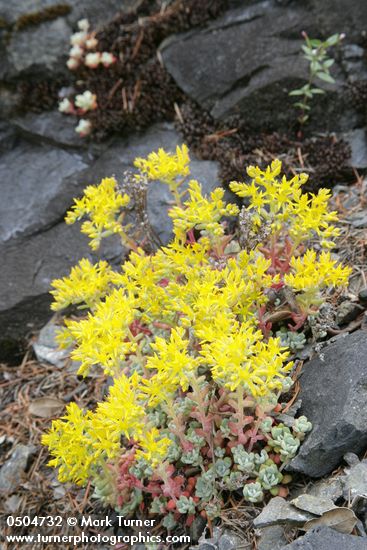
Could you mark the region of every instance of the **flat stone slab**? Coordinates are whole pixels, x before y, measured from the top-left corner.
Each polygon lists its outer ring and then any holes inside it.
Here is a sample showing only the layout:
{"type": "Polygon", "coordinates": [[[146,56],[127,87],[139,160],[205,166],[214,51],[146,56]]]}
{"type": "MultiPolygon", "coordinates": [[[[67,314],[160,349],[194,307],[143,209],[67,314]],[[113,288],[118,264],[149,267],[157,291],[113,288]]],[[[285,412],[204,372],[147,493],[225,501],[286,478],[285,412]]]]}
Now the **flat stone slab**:
{"type": "Polygon", "coordinates": [[[334,502],[329,498],[321,497],[323,496],[318,497],[308,494],[303,494],[298,497],[292,500],[291,504],[301,510],[309,512],[309,513],[321,516],[324,513],[334,508],[338,508],[334,504],[334,502]]]}
{"type": "Polygon", "coordinates": [[[65,64],[69,47],[69,42],[72,31],[65,18],[58,18],[52,21],[48,21],[36,26],[30,26],[22,30],[13,32],[6,49],[9,66],[9,76],[13,77],[31,70],[43,71],[46,73],[53,70],[60,70],[60,64],[65,64]]]}
{"type": "Polygon", "coordinates": [[[318,357],[305,364],[300,380],[301,387],[300,396],[302,402],[301,411],[313,424],[313,428],[301,446],[298,455],[290,462],[289,469],[314,477],[321,477],[331,472],[341,461],[345,453],[352,452],[357,454],[365,449],[367,445],[367,332],[360,330],[351,334],[339,338],[334,342],[322,349],[318,357]]]}
{"type": "Polygon", "coordinates": [[[302,526],[307,521],[316,517],[314,515],[302,510],[298,509],[292,505],[282,497],[273,497],[258,516],[254,520],[254,526],[257,528],[265,527],[284,523],[296,526],[302,526]]]}
{"type": "Polygon", "coordinates": [[[52,111],[47,111],[40,113],[34,113],[30,112],[21,117],[16,117],[11,120],[14,127],[28,140],[37,143],[44,143],[68,148],[85,149],[88,145],[86,140],[81,138],[74,130],[78,122],[77,118],[71,115],[66,115],[56,110],[52,111]]]}
{"type": "Polygon", "coordinates": [[[284,527],[280,525],[273,525],[258,530],[259,534],[259,538],[257,540],[257,550],[281,550],[287,541],[284,534],[284,527]]]}
{"type": "Polygon", "coordinates": [[[264,88],[275,84],[290,76],[295,80],[306,78],[306,66],[299,54],[301,43],[299,39],[288,39],[287,34],[306,23],[308,16],[306,10],[277,7],[270,1],[264,1],[228,12],[206,28],[192,31],[171,37],[160,48],[165,66],[177,83],[187,94],[204,107],[211,110],[213,116],[220,117],[233,108],[242,99],[264,88]]]}
{"type": "Polygon", "coordinates": [[[70,204],[73,196],[80,191],[79,182],[76,177],[88,167],[88,163],[82,155],[46,146],[36,146],[24,142],[2,156],[0,167],[0,188],[1,192],[0,213],[0,244],[41,231],[59,221],[70,204]]]}

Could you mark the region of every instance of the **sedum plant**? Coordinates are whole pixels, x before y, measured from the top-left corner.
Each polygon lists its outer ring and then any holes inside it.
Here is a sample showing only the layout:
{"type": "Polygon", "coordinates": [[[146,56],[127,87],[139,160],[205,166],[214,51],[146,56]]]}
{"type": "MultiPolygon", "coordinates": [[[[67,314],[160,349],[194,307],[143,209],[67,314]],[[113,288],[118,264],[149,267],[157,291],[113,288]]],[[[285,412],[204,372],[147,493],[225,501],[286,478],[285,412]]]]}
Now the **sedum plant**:
{"type": "Polygon", "coordinates": [[[294,456],[311,425],[304,416],[295,420],[293,426],[282,425],[277,416],[282,408],[278,398],[292,386],[290,353],[283,339],[272,334],[286,324],[293,334],[302,329],[309,315],[315,316],[324,299],[323,290],[346,284],[351,270],[337,263],[329,251],[338,232],[334,224],[337,213],[328,211],[329,190],[321,189],[316,196],[301,193],[308,176],[302,173],[289,180],[281,174],[281,162],[276,160],[264,170],[252,166],[247,169],[249,183],[232,182],[231,189],[247,202],[243,208],[223,202],[224,189],[218,188],[208,197],[203,195],[198,181],[190,179],[189,152],[184,145],[173,154],[161,150],[135,162],[137,173],[128,177],[131,193],[145,193],[150,180],[158,179],[171,190],[174,203],[169,213],[173,221],[173,238],[169,245],[148,252],[146,242],[123,220],[130,198],[112,177],[105,179],[98,185],[88,187],[66,216],[67,224],[82,220],[81,230],[89,236],[93,250],[98,249],[101,239],[116,233],[130,253],[118,271],[102,261],[94,265],[84,258],[65,278],[53,281],[54,311],[73,305],[87,309],[85,316],[67,319],[59,337],[62,346],[74,345],[70,357],[80,362],[79,374],[86,376],[95,368],[114,378],[107,397],[92,410],[85,410],[71,402],[64,417],[54,421],[43,441],[53,457],[49,465],[58,468],[60,481],[83,485],[91,480],[96,497],[126,515],[139,511],[164,516],[164,526],[171,530],[183,516],[188,526],[198,513],[212,518],[219,515],[229,491],[237,492],[250,502],[260,502],[266,494],[286,494],[290,476],[282,474],[284,465],[294,456]],[[224,217],[239,217],[238,229],[232,234],[224,217]]]}
{"type": "MultiPolygon", "coordinates": [[[[90,25],[88,19],[83,19],[78,22],[78,31],[72,34],[70,40],[71,47],[66,65],[70,71],[74,71],[83,65],[88,68],[95,70],[101,67],[107,68],[113,65],[117,60],[115,56],[110,52],[105,52],[96,51],[99,45],[94,32],[90,31],[90,25]]],[[[67,97],[62,98],[59,104],[59,111],[65,114],[81,117],[89,111],[98,110],[97,96],[88,89],[81,94],[75,96],[74,100],[67,97]]],[[[81,137],[85,137],[91,133],[92,129],[92,124],[90,120],[84,118],[80,118],[75,130],[81,137]]]]}
{"type": "Polygon", "coordinates": [[[334,60],[328,56],[328,49],[337,45],[344,39],[344,34],[335,34],[323,41],[319,39],[310,39],[304,31],[302,34],[306,44],[302,45],[303,57],[309,62],[309,76],[308,81],[305,85],[298,89],[292,90],[288,95],[297,97],[300,99],[293,105],[298,109],[299,113],[298,122],[302,125],[308,121],[311,108],[310,104],[315,95],[326,93],[323,89],[317,86],[317,81],[332,83],[336,82],[330,73],[330,68],[334,65],[334,60]]]}

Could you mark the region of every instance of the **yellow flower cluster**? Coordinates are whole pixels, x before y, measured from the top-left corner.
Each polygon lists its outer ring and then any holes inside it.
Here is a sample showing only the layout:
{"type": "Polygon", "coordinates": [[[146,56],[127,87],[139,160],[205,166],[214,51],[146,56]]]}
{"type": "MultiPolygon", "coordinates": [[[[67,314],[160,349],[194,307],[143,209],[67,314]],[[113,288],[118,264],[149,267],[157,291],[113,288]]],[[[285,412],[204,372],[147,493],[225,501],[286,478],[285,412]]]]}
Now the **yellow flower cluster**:
{"type": "Polygon", "coordinates": [[[54,290],[51,291],[54,301],[51,307],[55,312],[64,309],[70,305],[82,304],[91,309],[108,293],[113,271],[105,260],[93,265],[89,260],[84,258],[80,261],[78,265],[72,268],[68,277],[54,280],[52,284],[54,290]]]}
{"type": "Polygon", "coordinates": [[[114,289],[107,297],[96,306],[95,311],[82,320],[65,320],[66,334],[61,335],[63,340],[67,335],[75,342],[76,346],[71,353],[72,359],[81,363],[78,373],[84,376],[92,366],[102,366],[106,374],[118,375],[121,371],[126,356],[136,350],[136,342],[129,340],[129,326],[136,316],[136,306],[135,301],[126,296],[122,289],[114,289]]]}
{"type": "Polygon", "coordinates": [[[299,293],[296,298],[306,312],[310,311],[310,306],[317,306],[323,302],[319,292],[326,287],[336,287],[346,285],[350,276],[352,271],[349,266],[343,266],[331,258],[330,253],[323,251],[318,258],[316,252],[311,249],[306,251],[303,257],[293,258],[290,263],[292,268],[289,273],[285,274],[284,279],[285,283],[295,291],[299,293]]]}
{"type": "Polygon", "coordinates": [[[140,158],[136,158],[134,162],[135,167],[138,168],[141,174],[151,180],[158,180],[172,186],[177,178],[184,178],[190,174],[189,162],[190,162],[188,149],[186,145],[182,145],[182,147],[177,146],[175,154],[168,153],[161,148],[157,152],[153,152],[148,155],[147,159],[140,158]]]}
{"type": "Polygon", "coordinates": [[[89,411],[85,413],[74,403],[68,405],[66,415],[52,423],[52,427],[48,434],[43,435],[42,443],[48,446],[51,453],[55,458],[50,461],[49,465],[59,468],[59,481],[72,481],[78,484],[83,485],[93,473],[97,474],[104,461],[118,457],[121,450],[121,438],[139,440],[140,444],[139,454],[144,458],[149,459],[152,464],[156,464],[164,457],[171,442],[167,437],[161,437],[156,428],[147,423],[144,406],[139,400],[139,389],[140,381],[138,375],[134,374],[129,377],[122,375],[116,378],[106,401],[99,403],[95,412],[89,411]]]}
{"type": "Polygon", "coordinates": [[[209,200],[202,195],[201,185],[195,180],[189,181],[188,190],[190,199],[184,202],[183,206],[175,206],[169,212],[169,216],[173,219],[174,229],[174,233],[178,238],[186,239],[186,235],[188,231],[195,228],[199,230],[204,231],[217,237],[224,235],[224,229],[223,225],[219,223],[223,216],[233,216],[238,214],[239,210],[237,206],[233,204],[227,204],[223,201],[224,189],[220,188],[215,189],[211,194],[209,200]]]}
{"type": "MultiPolygon", "coordinates": [[[[127,440],[134,439],[138,455],[155,464],[163,459],[171,442],[147,416],[159,406],[171,405],[176,396],[189,389],[201,373],[214,385],[262,399],[282,389],[282,382],[292,365],[286,364],[288,353],[277,338],[265,339],[259,328],[258,309],[267,302],[266,291],[275,285],[289,285],[308,305],[322,287],[345,284],[351,270],[337,264],[326,251],[318,255],[312,249],[303,254],[297,247],[300,242],[318,235],[322,242],[337,233],[331,223],[336,215],[327,211],[328,192],[321,190],[317,196],[302,195],[301,187],[308,177],[302,174],[291,179],[279,178],[281,163],[275,160],[265,171],[250,166],[248,173],[253,179],[251,185],[232,183],[232,189],[250,202],[248,210],[254,214],[254,223],[271,222],[274,251],[285,225],[294,250],[286,272],[276,270],[277,264],[264,253],[264,242],[251,251],[225,251],[230,238],[224,234],[221,217],[238,213],[237,205],[225,205],[222,190],[215,190],[210,197],[203,197],[199,183],[192,180],[189,184],[189,199],[182,204],[179,195],[171,214],[176,235],[170,244],[149,255],[136,246],[117,273],[102,262],[93,266],[85,259],[65,278],[54,282],[55,310],[83,301],[91,310],[85,318],[67,321],[63,341],[74,341],[73,359],[81,362],[80,374],[86,375],[92,367],[100,366],[115,379],[106,400],[98,404],[96,410],[84,413],[74,404],[69,406],[66,416],[54,422],[51,431],[43,438],[54,458],[50,464],[59,467],[60,479],[83,483],[106,462],[123,454],[127,440]],[[186,233],[195,228],[202,236],[198,239],[186,239],[186,233]],[[223,245],[219,248],[212,245],[219,239],[223,245]]],[[[128,202],[128,197],[118,195],[115,179],[106,179],[100,186],[87,188],[85,196],[77,202],[67,219],[70,223],[87,214],[91,222],[83,229],[91,236],[94,247],[105,234],[124,233],[119,212],[128,202]]],[[[136,164],[146,178],[163,180],[177,193],[178,178],[189,175],[188,150],[184,145],[172,155],[161,150],[145,159],[137,159],[136,164]]]]}
{"type": "Polygon", "coordinates": [[[328,286],[333,286],[337,287],[346,283],[351,273],[351,267],[337,264],[337,261],[332,259],[329,252],[322,252],[318,258],[314,250],[310,249],[305,252],[304,257],[292,258],[291,263],[292,271],[284,276],[286,284],[296,290],[301,290],[315,288],[322,288],[328,286]]]}
{"type": "Polygon", "coordinates": [[[261,331],[255,329],[254,324],[249,321],[233,327],[233,331],[217,335],[216,340],[203,346],[202,354],[209,365],[213,365],[212,372],[214,380],[221,386],[227,387],[232,391],[240,387],[245,393],[255,396],[266,396],[270,391],[282,389],[281,379],[285,377],[294,363],[283,364],[290,353],[285,348],[281,348],[279,339],[271,338],[265,344],[261,331]]]}
{"type": "Polygon", "coordinates": [[[231,190],[241,197],[249,199],[248,210],[254,212],[253,219],[255,224],[259,226],[264,222],[270,222],[273,235],[286,231],[291,236],[296,246],[303,241],[310,239],[316,234],[321,240],[321,245],[327,247],[332,247],[333,243],[329,240],[339,234],[338,228],[329,224],[337,219],[337,213],[328,211],[328,201],[330,197],[330,191],[326,189],[320,189],[317,195],[310,195],[302,193],[302,186],[308,181],[308,175],[304,173],[295,176],[289,180],[284,176],[280,178],[282,163],[278,160],[274,160],[268,168],[264,171],[258,167],[248,166],[247,173],[252,179],[250,184],[231,182],[230,186],[231,190]]]}
{"type": "Polygon", "coordinates": [[[123,217],[121,210],[127,206],[130,200],[128,195],[118,193],[117,186],[117,182],[114,177],[103,179],[101,183],[97,186],[89,186],[85,189],[83,198],[74,200],[74,205],[65,218],[66,223],[72,224],[86,216],[90,218],[83,222],[81,228],[82,233],[85,233],[91,239],[90,245],[93,250],[98,250],[102,238],[115,233],[125,237],[125,230],[122,225],[123,217]]]}
{"type": "MultiPolygon", "coordinates": [[[[189,385],[190,377],[196,374],[200,361],[199,359],[189,355],[190,342],[185,336],[185,330],[183,327],[173,328],[170,334],[169,340],[159,337],[156,338],[155,342],[151,344],[151,348],[155,353],[147,359],[146,367],[156,372],[154,379],[154,384],[161,388],[165,388],[165,392],[170,393],[174,393],[180,385],[184,391],[187,391],[189,385]]],[[[149,393],[150,380],[145,392],[149,393]]]]}
{"type": "Polygon", "coordinates": [[[60,419],[53,421],[50,431],[42,437],[42,443],[48,446],[50,453],[55,457],[48,464],[58,469],[58,477],[61,482],[72,481],[80,485],[84,484],[92,474],[95,461],[93,447],[90,442],[89,434],[90,420],[89,422],[90,413],[85,413],[80,409],[76,403],[72,403],[67,406],[67,414],[60,419]]]}

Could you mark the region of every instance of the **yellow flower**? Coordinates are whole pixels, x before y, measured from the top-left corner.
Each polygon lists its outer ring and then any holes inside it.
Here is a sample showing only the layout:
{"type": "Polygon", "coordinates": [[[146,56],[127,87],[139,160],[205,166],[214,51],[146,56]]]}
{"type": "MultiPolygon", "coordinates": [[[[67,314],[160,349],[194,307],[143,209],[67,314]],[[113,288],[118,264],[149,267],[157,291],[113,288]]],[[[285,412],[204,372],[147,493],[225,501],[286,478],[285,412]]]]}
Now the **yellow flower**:
{"type": "Polygon", "coordinates": [[[147,359],[146,368],[156,370],[155,382],[160,383],[162,388],[171,388],[176,389],[180,386],[185,392],[189,385],[190,377],[195,374],[200,363],[200,358],[195,358],[189,354],[189,348],[190,344],[189,340],[185,338],[185,330],[182,326],[172,330],[168,341],[163,338],[157,337],[151,347],[155,353],[147,359]]]}
{"type": "Polygon", "coordinates": [[[209,257],[210,243],[208,238],[202,238],[197,242],[184,244],[181,239],[175,238],[167,247],[163,247],[159,250],[151,258],[154,271],[161,278],[169,278],[173,279],[183,275],[187,275],[195,268],[209,264],[209,257]]]}
{"type": "Polygon", "coordinates": [[[281,347],[279,339],[272,338],[266,343],[262,341],[263,337],[261,331],[255,329],[251,322],[244,322],[234,332],[223,334],[214,341],[204,345],[201,352],[212,373],[214,380],[220,385],[233,391],[240,387],[255,398],[269,394],[275,388],[281,389],[281,380],[292,367],[292,363],[284,364],[289,354],[286,349],[281,347]]]}
{"type": "Polygon", "coordinates": [[[339,234],[338,229],[330,223],[337,219],[336,212],[328,212],[328,201],[330,197],[330,191],[326,189],[320,189],[317,195],[302,194],[302,186],[308,181],[308,174],[300,173],[289,180],[284,176],[279,179],[282,164],[279,160],[275,160],[264,171],[257,167],[252,166],[247,169],[247,173],[252,179],[251,184],[231,182],[230,186],[231,190],[241,197],[249,199],[247,210],[253,213],[253,222],[255,226],[259,226],[264,222],[270,223],[273,235],[282,232],[291,236],[295,246],[317,235],[320,239],[322,246],[330,248],[334,244],[329,240],[339,234]]]}
{"type": "Polygon", "coordinates": [[[278,177],[281,171],[282,164],[280,160],[275,160],[264,171],[257,167],[251,166],[247,168],[247,173],[252,179],[251,184],[232,182],[230,184],[231,190],[241,197],[250,199],[249,209],[255,209],[265,215],[264,207],[267,206],[270,214],[284,214],[288,205],[298,201],[301,194],[301,186],[308,180],[308,176],[302,173],[295,176],[289,181],[283,176],[280,180],[278,177]]]}
{"type": "Polygon", "coordinates": [[[135,351],[136,343],[129,340],[129,326],[136,316],[135,302],[126,296],[122,288],[114,291],[98,304],[93,314],[89,313],[87,318],[79,321],[67,320],[66,325],[69,334],[74,340],[77,347],[70,353],[73,360],[82,362],[77,374],[86,375],[92,366],[101,366],[107,374],[120,374],[127,354],[135,351]]]}
{"type": "Polygon", "coordinates": [[[109,458],[116,457],[121,449],[121,436],[125,436],[127,440],[133,438],[138,441],[145,429],[146,415],[144,406],[139,401],[139,394],[140,378],[135,372],[132,376],[128,377],[123,374],[116,378],[112,387],[110,387],[108,399],[98,404],[96,412],[91,416],[91,429],[93,436],[93,449],[98,453],[106,453],[109,458]]]}
{"type": "Polygon", "coordinates": [[[49,432],[42,436],[42,444],[47,445],[51,454],[54,458],[48,463],[51,466],[59,468],[59,480],[63,482],[69,481],[73,481],[79,485],[84,485],[92,473],[93,468],[98,468],[88,434],[90,427],[90,415],[83,412],[74,402],[67,406],[67,411],[66,415],[59,419],[52,422],[52,426],[49,432]]]}
{"type": "Polygon", "coordinates": [[[312,194],[310,195],[305,194],[300,197],[298,202],[293,207],[293,211],[291,214],[291,221],[289,231],[295,242],[301,242],[315,234],[320,237],[322,245],[328,248],[333,247],[333,242],[329,239],[339,235],[339,229],[329,222],[337,221],[337,213],[334,211],[328,212],[328,204],[331,194],[328,189],[320,189],[317,195],[312,194]]]}
{"type": "MultiPolygon", "coordinates": [[[[118,272],[111,269],[105,261],[94,265],[84,258],[68,275],[53,282],[54,310],[82,302],[91,309],[85,318],[68,320],[61,339],[65,345],[76,344],[70,356],[81,363],[79,373],[85,375],[93,365],[101,367],[115,379],[106,398],[97,404],[95,410],[83,411],[75,404],[68,405],[66,416],[53,422],[51,429],[43,438],[53,458],[49,464],[59,468],[59,479],[83,484],[90,478],[94,479],[111,466],[118,468],[120,459],[132,444],[137,456],[149,462],[154,468],[165,459],[171,441],[165,434],[179,397],[195,386],[200,373],[214,392],[220,387],[259,399],[283,388],[283,380],[293,364],[287,362],[289,353],[276,337],[265,340],[259,328],[259,307],[267,302],[267,290],[279,283],[288,285],[294,292],[301,313],[309,313],[322,302],[321,289],[346,284],[351,270],[337,263],[328,252],[303,251],[299,244],[316,238],[327,248],[338,231],[333,224],[337,215],[326,208],[330,193],[322,188],[317,195],[302,194],[302,186],[308,179],[304,173],[289,179],[281,176],[281,162],[276,160],[265,170],[255,167],[247,168],[251,183],[231,183],[232,189],[250,202],[247,207],[258,231],[264,222],[271,227],[270,241],[251,250],[239,250],[239,245],[230,247],[221,222],[222,216],[238,214],[238,206],[224,203],[224,189],[217,189],[208,197],[203,197],[199,182],[192,180],[189,184],[189,198],[182,204],[178,188],[189,173],[189,158],[186,146],[181,146],[173,155],[161,150],[135,162],[143,178],[163,180],[176,196],[176,206],[170,211],[176,236],[169,245],[149,255],[136,246],[118,272]],[[187,232],[193,229],[202,232],[198,242],[187,242],[187,232]],[[167,423],[157,419],[161,406],[168,415],[167,423]]],[[[95,249],[104,236],[115,232],[127,240],[126,228],[122,228],[123,210],[129,199],[119,193],[115,179],[107,178],[98,186],[88,187],[83,198],[78,200],[67,217],[68,224],[87,215],[81,230],[89,235],[95,249]]]]}
{"type": "Polygon", "coordinates": [[[348,266],[344,267],[337,263],[337,261],[332,259],[329,252],[322,252],[318,259],[315,251],[310,249],[301,257],[297,258],[293,257],[291,261],[291,272],[284,276],[285,283],[296,291],[309,290],[318,290],[324,287],[331,286],[341,286],[346,284],[351,273],[351,269],[348,266]]]}
{"type": "Polygon", "coordinates": [[[158,429],[153,427],[150,431],[146,432],[142,436],[139,441],[141,448],[137,450],[136,455],[143,458],[149,462],[154,467],[161,463],[166,456],[168,450],[172,443],[170,439],[166,437],[162,437],[158,429]]]}
{"type": "Polygon", "coordinates": [[[187,146],[184,143],[181,147],[177,146],[175,154],[168,153],[161,149],[155,152],[150,153],[146,159],[142,158],[136,158],[134,164],[144,176],[151,180],[159,180],[167,184],[172,185],[178,177],[187,177],[190,173],[189,164],[190,160],[187,146]]]}
{"type": "Polygon", "coordinates": [[[136,304],[139,306],[139,310],[143,312],[142,319],[146,324],[157,318],[162,318],[163,312],[168,303],[165,291],[159,284],[160,280],[164,277],[154,268],[154,257],[148,256],[139,248],[136,252],[131,252],[128,260],[123,263],[121,273],[114,273],[113,282],[117,286],[125,289],[126,293],[132,300],[136,300],[136,304]]]}
{"type": "Polygon", "coordinates": [[[155,431],[147,430],[145,408],[139,401],[139,378],[135,373],[130,377],[122,375],[116,379],[109,391],[109,395],[105,401],[98,404],[96,411],[89,411],[85,413],[74,403],[68,404],[66,416],[53,422],[49,433],[43,436],[42,443],[48,446],[53,458],[48,465],[59,468],[59,481],[73,481],[83,486],[93,473],[97,474],[100,466],[104,461],[117,457],[123,452],[123,446],[121,440],[123,436],[128,440],[134,438],[138,443],[141,437],[144,453],[151,453],[153,460],[163,456],[168,447],[168,442],[165,437],[156,442],[157,437],[155,431]]]}
{"type": "Polygon", "coordinates": [[[98,186],[89,186],[85,189],[83,198],[74,200],[74,205],[65,218],[66,223],[71,224],[85,216],[90,219],[82,223],[81,231],[88,235],[91,240],[90,245],[93,250],[98,250],[102,238],[117,233],[122,237],[126,236],[122,224],[121,210],[127,206],[130,200],[129,195],[117,193],[117,181],[113,178],[104,178],[98,186]]]}
{"type": "Polygon", "coordinates": [[[58,311],[67,307],[72,304],[79,304],[84,303],[87,307],[92,308],[109,292],[112,275],[113,271],[106,261],[101,261],[94,265],[87,259],[82,259],[77,266],[73,267],[68,277],[60,279],[53,280],[52,285],[54,290],[50,292],[54,296],[54,301],[51,307],[54,311],[58,311]]]}
{"type": "Polygon", "coordinates": [[[215,189],[210,195],[210,199],[205,198],[202,194],[201,185],[195,180],[191,180],[188,188],[190,199],[184,202],[184,206],[175,206],[169,212],[169,216],[173,219],[174,231],[177,238],[185,239],[188,231],[195,228],[213,236],[222,236],[224,233],[224,228],[219,222],[224,215],[233,216],[238,214],[239,210],[236,204],[227,204],[223,201],[224,189],[220,188],[215,189]]]}

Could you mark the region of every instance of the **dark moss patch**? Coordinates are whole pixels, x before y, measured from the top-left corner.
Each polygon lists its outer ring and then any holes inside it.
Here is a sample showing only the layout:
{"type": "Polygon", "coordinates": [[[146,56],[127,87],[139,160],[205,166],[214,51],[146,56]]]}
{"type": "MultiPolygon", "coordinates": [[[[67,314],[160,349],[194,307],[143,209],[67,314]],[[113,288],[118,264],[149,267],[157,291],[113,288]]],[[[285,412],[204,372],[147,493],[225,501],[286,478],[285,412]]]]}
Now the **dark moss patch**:
{"type": "Polygon", "coordinates": [[[19,112],[40,112],[52,109],[57,107],[58,103],[59,92],[62,87],[67,85],[69,81],[64,77],[55,77],[51,79],[30,78],[20,81],[17,85],[17,92],[19,95],[19,112]]]}
{"type": "MultiPolygon", "coordinates": [[[[317,182],[317,186],[332,187],[337,183],[346,179],[350,170],[347,165],[351,155],[350,146],[343,140],[338,140],[334,135],[327,135],[306,140],[303,145],[302,150],[302,154],[306,157],[307,164],[311,166],[312,182],[317,182]]],[[[313,185],[311,190],[315,190],[315,185],[313,185]]]]}
{"type": "Polygon", "coordinates": [[[0,339],[0,362],[6,363],[10,366],[18,365],[21,361],[26,351],[27,347],[27,343],[25,339],[21,340],[11,339],[0,339]]]}
{"type": "Polygon", "coordinates": [[[67,4],[57,4],[57,5],[46,7],[42,9],[22,15],[18,18],[14,26],[15,31],[22,30],[30,26],[35,26],[47,21],[53,20],[61,16],[65,16],[71,12],[71,7],[67,4]]]}
{"type": "Polygon", "coordinates": [[[191,102],[186,102],[180,109],[179,118],[176,122],[179,131],[183,134],[184,140],[199,157],[218,161],[220,165],[220,173],[223,183],[227,184],[233,180],[242,180],[246,178],[245,167],[254,164],[264,167],[276,157],[282,159],[284,171],[289,175],[302,170],[310,173],[309,183],[305,186],[305,190],[313,191],[322,186],[332,187],[336,183],[344,179],[348,170],[348,162],[351,153],[348,144],[334,136],[325,136],[299,141],[287,135],[275,132],[267,133],[252,133],[243,120],[239,117],[231,117],[224,121],[215,121],[209,113],[205,112],[197,105],[191,102]]]}

